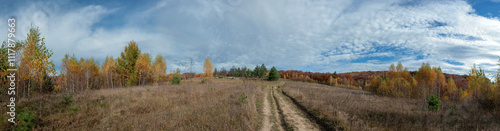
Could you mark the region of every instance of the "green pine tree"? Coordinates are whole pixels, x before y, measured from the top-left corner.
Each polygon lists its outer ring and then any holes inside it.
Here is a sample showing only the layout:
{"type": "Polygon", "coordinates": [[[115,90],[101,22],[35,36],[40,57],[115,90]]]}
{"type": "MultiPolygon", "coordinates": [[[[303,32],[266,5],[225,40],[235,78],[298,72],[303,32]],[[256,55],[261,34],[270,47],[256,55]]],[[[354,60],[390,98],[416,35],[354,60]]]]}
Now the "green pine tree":
{"type": "Polygon", "coordinates": [[[260,77],[260,71],[261,71],[259,66],[257,65],[254,70],[253,73],[253,75],[251,76],[256,77],[260,77]]]}
{"type": "Polygon", "coordinates": [[[279,73],[275,67],[273,66],[269,73],[269,78],[267,78],[271,81],[275,81],[279,80],[280,76],[279,73]]]}
{"type": "Polygon", "coordinates": [[[265,78],[267,74],[267,69],[265,65],[263,63],[260,68],[260,78],[265,78]]]}

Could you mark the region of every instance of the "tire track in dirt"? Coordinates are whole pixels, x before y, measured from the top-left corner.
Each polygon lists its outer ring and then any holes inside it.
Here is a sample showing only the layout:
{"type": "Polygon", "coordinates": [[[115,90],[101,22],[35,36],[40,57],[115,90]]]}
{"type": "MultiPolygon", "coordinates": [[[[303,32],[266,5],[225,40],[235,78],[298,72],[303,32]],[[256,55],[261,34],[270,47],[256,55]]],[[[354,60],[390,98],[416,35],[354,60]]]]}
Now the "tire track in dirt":
{"type": "Polygon", "coordinates": [[[281,127],[281,123],[277,108],[277,106],[274,101],[273,90],[272,88],[268,87],[265,90],[264,96],[263,107],[263,116],[264,114],[262,128],[259,130],[264,131],[269,131],[274,130],[283,131],[285,130],[281,127]]]}
{"type": "Polygon", "coordinates": [[[279,131],[284,131],[284,128],[282,127],[282,123],[281,119],[282,120],[279,113],[280,113],[278,109],[277,101],[275,99],[274,92],[273,88],[269,89],[271,90],[271,98],[270,96],[272,104],[273,112],[274,120],[276,121],[275,125],[277,129],[278,128],[279,131]]]}
{"type": "Polygon", "coordinates": [[[280,92],[274,90],[277,88],[274,85],[271,92],[277,104],[277,108],[280,112],[280,116],[283,124],[282,125],[284,129],[290,130],[311,131],[319,131],[318,125],[317,125],[305,117],[305,114],[302,113],[296,106],[296,105],[289,100],[285,100],[280,92]]]}
{"type": "Polygon", "coordinates": [[[273,125],[271,121],[270,120],[271,115],[272,115],[271,111],[271,107],[268,100],[269,88],[266,88],[265,90],[263,104],[263,115],[264,113],[263,121],[263,125],[261,129],[261,131],[269,131],[271,130],[273,125]]]}

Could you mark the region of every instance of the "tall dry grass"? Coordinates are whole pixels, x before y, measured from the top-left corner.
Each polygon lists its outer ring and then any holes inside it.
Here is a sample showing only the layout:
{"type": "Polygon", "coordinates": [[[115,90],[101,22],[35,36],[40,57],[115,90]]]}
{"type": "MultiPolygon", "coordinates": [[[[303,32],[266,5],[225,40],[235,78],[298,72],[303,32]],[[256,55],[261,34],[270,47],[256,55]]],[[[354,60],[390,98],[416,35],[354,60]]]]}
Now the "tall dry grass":
{"type": "Polygon", "coordinates": [[[352,130],[478,130],[500,130],[500,111],[486,111],[478,109],[472,100],[467,100],[461,103],[441,102],[443,108],[436,112],[427,110],[426,101],[419,99],[394,98],[375,95],[369,92],[358,90],[348,89],[310,83],[289,81],[286,84],[280,87],[283,92],[296,100],[301,105],[305,107],[310,113],[315,114],[317,118],[337,129],[352,130]],[[454,104],[457,107],[452,111],[454,104]]]}
{"type": "MultiPolygon", "coordinates": [[[[28,100],[22,100],[18,102],[20,108],[26,108],[36,115],[36,130],[146,130],[256,130],[260,127],[259,115],[257,105],[263,92],[261,82],[255,81],[230,80],[220,79],[207,84],[201,84],[201,80],[194,80],[184,81],[182,85],[145,86],[124,88],[107,89],[90,91],[74,94],[71,99],[74,104],[65,105],[63,101],[63,93],[35,97],[28,100]],[[240,97],[244,93],[247,97],[245,102],[239,101],[240,97]]],[[[5,120],[2,125],[2,129],[9,129],[16,128],[5,120]]],[[[2,113],[6,111],[6,108],[1,108],[2,113]]]]}

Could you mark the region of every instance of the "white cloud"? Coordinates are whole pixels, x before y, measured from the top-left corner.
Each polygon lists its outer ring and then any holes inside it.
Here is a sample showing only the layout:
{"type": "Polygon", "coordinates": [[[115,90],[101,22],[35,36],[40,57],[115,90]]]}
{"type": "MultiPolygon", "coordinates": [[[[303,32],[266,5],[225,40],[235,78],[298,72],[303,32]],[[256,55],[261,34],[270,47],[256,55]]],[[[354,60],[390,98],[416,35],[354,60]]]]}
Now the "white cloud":
{"type": "MultiPolygon", "coordinates": [[[[47,4],[40,3],[36,3],[27,6],[20,10],[15,14],[17,23],[17,39],[21,40],[25,39],[28,32],[28,29],[31,24],[38,26],[44,38],[48,48],[53,50],[54,54],[52,59],[57,66],[65,54],[75,54],[76,57],[81,57],[88,58],[93,57],[102,62],[106,56],[112,55],[118,57],[123,48],[130,40],[134,40],[138,42],[154,43],[150,41],[161,41],[160,37],[154,37],[159,35],[157,34],[151,34],[147,31],[141,30],[135,27],[125,27],[117,29],[106,29],[99,27],[92,27],[104,17],[111,14],[116,13],[116,10],[97,5],[91,5],[80,8],[64,11],[58,9],[50,11],[42,7],[47,4]]],[[[160,49],[151,48],[145,50],[152,50],[155,52],[167,52],[160,49]]],[[[147,43],[141,46],[149,46],[147,43]]]]}
{"type": "MultiPolygon", "coordinates": [[[[244,1],[199,0],[185,1],[164,0],[145,10],[127,14],[123,25],[110,29],[96,26],[105,17],[122,13],[120,9],[96,5],[83,6],[82,8],[54,11],[48,14],[34,4],[18,12],[22,33],[26,35],[26,25],[32,22],[39,26],[50,48],[54,49],[55,54],[54,61],[59,61],[65,53],[74,53],[78,56],[88,57],[93,56],[103,60],[106,55],[117,56],[128,41],[133,40],[140,42],[143,52],[149,52],[154,55],[160,53],[166,56],[170,70],[182,66],[189,57],[196,59],[195,71],[201,71],[202,61],[209,55],[216,67],[247,66],[251,68],[257,64],[262,64],[278,66],[284,69],[304,69],[312,71],[339,72],[370,70],[386,70],[389,64],[400,61],[411,70],[416,70],[422,62],[428,62],[434,66],[440,66],[445,72],[463,74],[475,63],[490,71],[495,70],[500,52],[500,20],[476,15],[473,8],[466,1],[422,1],[413,3],[403,0],[370,1],[356,0],[333,1],[327,0],[310,1],[306,0],[266,0],[244,1]],[[366,59],[366,63],[351,63],[357,59],[366,59]],[[453,65],[445,61],[461,62],[465,65],[453,65]]],[[[0,26],[1,30],[6,30],[6,26],[0,26]]]]}

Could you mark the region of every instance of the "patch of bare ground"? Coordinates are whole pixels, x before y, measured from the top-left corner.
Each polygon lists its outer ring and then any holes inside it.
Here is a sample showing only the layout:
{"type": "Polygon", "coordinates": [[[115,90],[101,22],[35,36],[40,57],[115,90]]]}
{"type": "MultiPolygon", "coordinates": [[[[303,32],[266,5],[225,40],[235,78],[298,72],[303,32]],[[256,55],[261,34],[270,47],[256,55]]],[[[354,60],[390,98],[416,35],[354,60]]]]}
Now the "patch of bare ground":
{"type": "Polygon", "coordinates": [[[301,110],[285,96],[282,95],[280,90],[276,88],[276,85],[282,85],[277,83],[276,84],[270,85],[265,86],[264,100],[263,113],[264,117],[263,122],[263,127],[259,130],[264,131],[277,130],[281,131],[286,130],[306,130],[310,131],[319,130],[318,126],[309,120],[301,110]]]}
{"type": "Polygon", "coordinates": [[[273,130],[284,131],[283,124],[281,120],[282,120],[282,118],[278,109],[278,105],[275,99],[274,92],[273,88],[269,88],[270,90],[270,94],[268,98],[271,103],[272,103],[272,107],[273,117],[271,118],[274,125],[273,126],[273,130]]]}
{"type": "Polygon", "coordinates": [[[301,111],[301,110],[296,107],[292,102],[282,95],[278,89],[274,86],[273,87],[273,93],[274,97],[276,100],[281,112],[283,119],[286,124],[287,128],[292,129],[290,130],[310,131],[314,131],[319,130],[317,125],[316,125],[308,119],[307,118],[301,111]]]}
{"type": "MultiPolygon", "coordinates": [[[[209,84],[201,84],[200,80],[183,81],[182,85],[148,86],[131,87],[110,89],[94,90],[73,94],[72,93],[71,104],[63,104],[63,93],[33,97],[28,100],[23,99],[16,103],[19,110],[25,108],[36,116],[36,125],[35,130],[152,130],[256,130],[260,129],[261,122],[259,118],[259,104],[263,93],[262,86],[262,82],[258,81],[218,79],[209,84]]],[[[10,123],[5,120],[1,129],[9,130],[13,128],[10,123]]],[[[6,108],[0,108],[1,112],[6,112],[6,108]]]]}
{"type": "Polygon", "coordinates": [[[322,122],[327,124],[332,128],[339,130],[500,130],[500,116],[494,112],[477,109],[473,103],[467,100],[461,103],[441,102],[443,108],[438,111],[428,111],[426,107],[426,101],[422,99],[417,99],[395,98],[375,95],[369,92],[358,90],[339,88],[330,86],[311,83],[288,81],[284,85],[280,87],[284,94],[289,96],[300,105],[306,108],[307,112],[312,114],[322,122]]]}
{"type": "Polygon", "coordinates": [[[260,130],[263,131],[270,131],[272,129],[273,123],[271,122],[271,118],[273,114],[272,114],[271,110],[272,108],[268,99],[267,99],[269,95],[268,94],[270,93],[268,93],[270,89],[266,87],[264,95],[263,107],[262,111],[264,116],[262,122],[263,122],[262,127],[260,130]]]}

